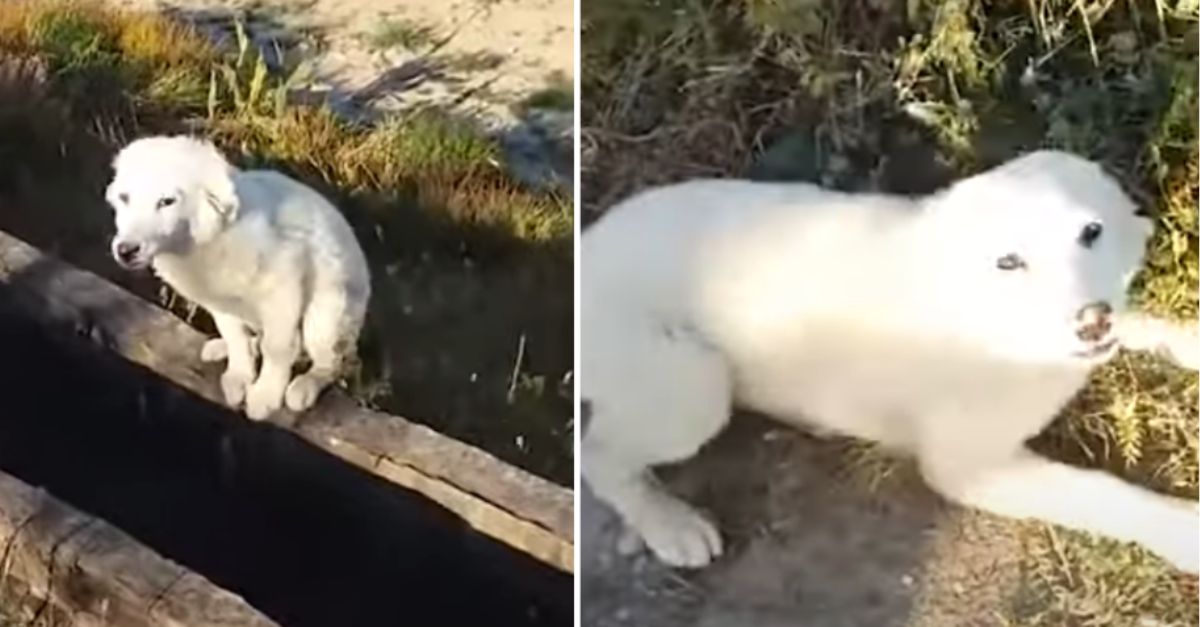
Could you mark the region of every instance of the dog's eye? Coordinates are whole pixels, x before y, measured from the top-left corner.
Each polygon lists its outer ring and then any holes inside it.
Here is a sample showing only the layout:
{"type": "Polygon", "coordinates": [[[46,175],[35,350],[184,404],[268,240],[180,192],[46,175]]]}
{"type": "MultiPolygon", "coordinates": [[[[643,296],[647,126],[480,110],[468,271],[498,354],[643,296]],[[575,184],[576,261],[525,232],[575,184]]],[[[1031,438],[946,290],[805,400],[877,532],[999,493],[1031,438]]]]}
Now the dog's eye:
{"type": "Polygon", "coordinates": [[[1083,227],[1078,238],[1079,243],[1086,248],[1090,248],[1094,242],[1098,240],[1103,232],[1103,228],[1101,224],[1097,222],[1092,222],[1083,227]]]}
{"type": "Polygon", "coordinates": [[[126,193],[120,193],[118,196],[118,200],[123,204],[127,205],[129,202],[129,195],[126,193]]]}
{"type": "Polygon", "coordinates": [[[173,197],[165,197],[158,200],[157,205],[159,209],[173,205],[177,200],[173,197]]]}
{"type": "Polygon", "coordinates": [[[1014,253],[1011,253],[999,258],[996,263],[997,268],[1008,271],[1012,270],[1023,269],[1027,267],[1026,262],[1018,255],[1014,253]]]}

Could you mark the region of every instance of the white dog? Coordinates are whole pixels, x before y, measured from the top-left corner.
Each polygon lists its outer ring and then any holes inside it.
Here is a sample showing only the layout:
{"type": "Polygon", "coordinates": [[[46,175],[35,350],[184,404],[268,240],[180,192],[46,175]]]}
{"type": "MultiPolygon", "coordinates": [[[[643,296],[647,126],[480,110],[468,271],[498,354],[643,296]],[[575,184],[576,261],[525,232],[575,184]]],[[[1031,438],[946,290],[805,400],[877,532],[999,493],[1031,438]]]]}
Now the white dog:
{"type": "Polygon", "coordinates": [[[240,171],[231,166],[210,142],[181,136],[142,138],[126,146],[114,159],[115,174],[105,197],[114,210],[117,232],[112,244],[113,257],[124,267],[134,269],[151,266],[157,275],[179,293],[209,311],[222,338],[207,342],[201,356],[205,361],[229,360],[220,382],[225,399],[234,408],[244,403],[247,416],[262,420],[285,404],[295,412],[311,407],[323,389],[336,379],[345,360],[354,354],[370,294],[369,268],[352,230],[337,209],[314,190],[276,171],[240,171]],[[302,348],[312,360],[312,368],[294,379],[291,372],[302,348]],[[256,372],[256,355],[262,353],[262,371],[256,372]]]}
{"type": "Polygon", "coordinates": [[[721,553],[721,538],[712,523],[655,484],[649,467],[690,457],[726,424],[734,404],[759,410],[784,421],[876,441],[914,455],[928,484],[952,501],[1007,516],[1037,519],[1139,543],[1193,573],[1200,558],[1200,509],[1195,501],[1159,495],[1104,473],[1076,468],[1040,457],[1024,447],[1084,385],[1090,370],[1113,356],[1119,346],[1160,350],[1184,365],[1197,368],[1200,339],[1192,331],[1126,312],[1126,288],[1140,265],[1152,222],[1135,214],[1135,206],[1097,165],[1066,153],[1042,150],[921,199],[836,193],[808,185],[709,180],[664,187],[638,195],[610,211],[582,237],[582,387],[593,414],[582,444],[583,473],[598,496],[612,505],[661,560],[675,566],[702,567],[721,553]]]}

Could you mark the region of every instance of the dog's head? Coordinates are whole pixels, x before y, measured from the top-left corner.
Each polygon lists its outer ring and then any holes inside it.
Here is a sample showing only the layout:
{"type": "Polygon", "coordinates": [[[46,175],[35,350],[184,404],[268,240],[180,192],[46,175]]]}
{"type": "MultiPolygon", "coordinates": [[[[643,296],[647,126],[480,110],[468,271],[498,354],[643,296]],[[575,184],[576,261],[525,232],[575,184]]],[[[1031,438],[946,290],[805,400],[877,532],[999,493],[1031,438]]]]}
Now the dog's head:
{"type": "Polygon", "coordinates": [[[1003,358],[1035,363],[1095,363],[1114,355],[1117,343],[1112,332],[1113,316],[1127,308],[1126,290],[1140,267],[1154,222],[1137,214],[1135,204],[1099,165],[1065,152],[1038,151],[958,183],[930,198],[927,205],[938,267],[933,272],[947,283],[938,292],[946,296],[937,306],[958,319],[950,325],[969,342],[1003,358]]]}
{"type": "Polygon", "coordinates": [[[112,253],[118,264],[130,269],[145,268],[160,253],[186,254],[193,247],[208,242],[237,217],[238,201],[232,177],[234,170],[215,147],[207,141],[185,136],[159,136],[136,140],[121,150],[114,160],[114,176],[106,191],[106,200],[114,210],[117,233],[112,242],[112,253]]]}

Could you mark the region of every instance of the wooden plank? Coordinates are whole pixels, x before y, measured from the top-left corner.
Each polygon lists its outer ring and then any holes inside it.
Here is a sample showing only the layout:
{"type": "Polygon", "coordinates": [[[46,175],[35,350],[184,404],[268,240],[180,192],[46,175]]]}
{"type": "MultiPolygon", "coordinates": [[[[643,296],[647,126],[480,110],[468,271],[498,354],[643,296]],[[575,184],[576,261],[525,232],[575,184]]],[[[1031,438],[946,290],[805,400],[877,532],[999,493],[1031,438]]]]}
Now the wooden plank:
{"type": "MultiPolygon", "coordinates": [[[[476,529],[567,572],[573,572],[573,495],[570,491],[506,463],[485,452],[402,418],[361,407],[339,390],[329,390],[315,408],[301,416],[282,416],[276,422],[297,432],[311,442],[382,477],[418,491],[458,513],[476,529]]],[[[58,260],[0,230],[0,280],[12,288],[14,298],[35,320],[85,336],[212,402],[222,403],[216,369],[199,363],[199,350],[207,338],[172,314],[91,273],[58,260]]]]}
{"type": "Polygon", "coordinates": [[[545,528],[498,510],[494,505],[472,494],[458,490],[441,489],[438,481],[408,465],[397,463],[390,458],[366,455],[362,448],[346,444],[333,435],[326,442],[326,449],[359,466],[382,477],[426,495],[467,521],[486,521],[493,537],[502,538],[508,544],[547,563],[556,565],[568,572],[573,572],[573,547],[571,543],[557,536],[545,528]]]}
{"type": "Polygon", "coordinates": [[[301,434],[331,450],[344,445],[355,446],[375,456],[413,468],[425,475],[443,480],[498,506],[525,520],[543,527],[569,543],[573,542],[573,497],[572,492],[501,461],[484,451],[449,438],[427,427],[378,412],[359,407],[342,393],[330,394],[313,410],[300,417],[295,426],[301,434]]]}
{"type": "Polygon", "coordinates": [[[84,513],[0,471],[0,543],[4,548],[0,572],[24,585],[32,597],[49,601],[53,606],[71,615],[71,624],[77,627],[97,626],[144,627],[167,625],[182,627],[276,627],[275,623],[248,605],[243,599],[218,587],[201,576],[163,557],[101,520],[84,513]]]}

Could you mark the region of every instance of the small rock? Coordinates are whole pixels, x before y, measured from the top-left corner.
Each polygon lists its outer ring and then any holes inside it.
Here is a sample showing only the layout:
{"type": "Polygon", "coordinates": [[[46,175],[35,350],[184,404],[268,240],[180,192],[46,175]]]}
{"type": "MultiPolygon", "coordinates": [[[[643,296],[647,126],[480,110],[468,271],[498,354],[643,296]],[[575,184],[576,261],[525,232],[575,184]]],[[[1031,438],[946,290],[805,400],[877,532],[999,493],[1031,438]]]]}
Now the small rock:
{"type": "Polygon", "coordinates": [[[1123,54],[1133,53],[1137,50],[1139,43],[1136,33],[1129,31],[1125,31],[1112,34],[1107,41],[1114,51],[1123,54]]]}
{"type": "Polygon", "coordinates": [[[1036,86],[1037,78],[1036,68],[1032,59],[1027,64],[1020,77],[1019,82],[1022,87],[1027,88],[1032,88],[1036,86]]]}

